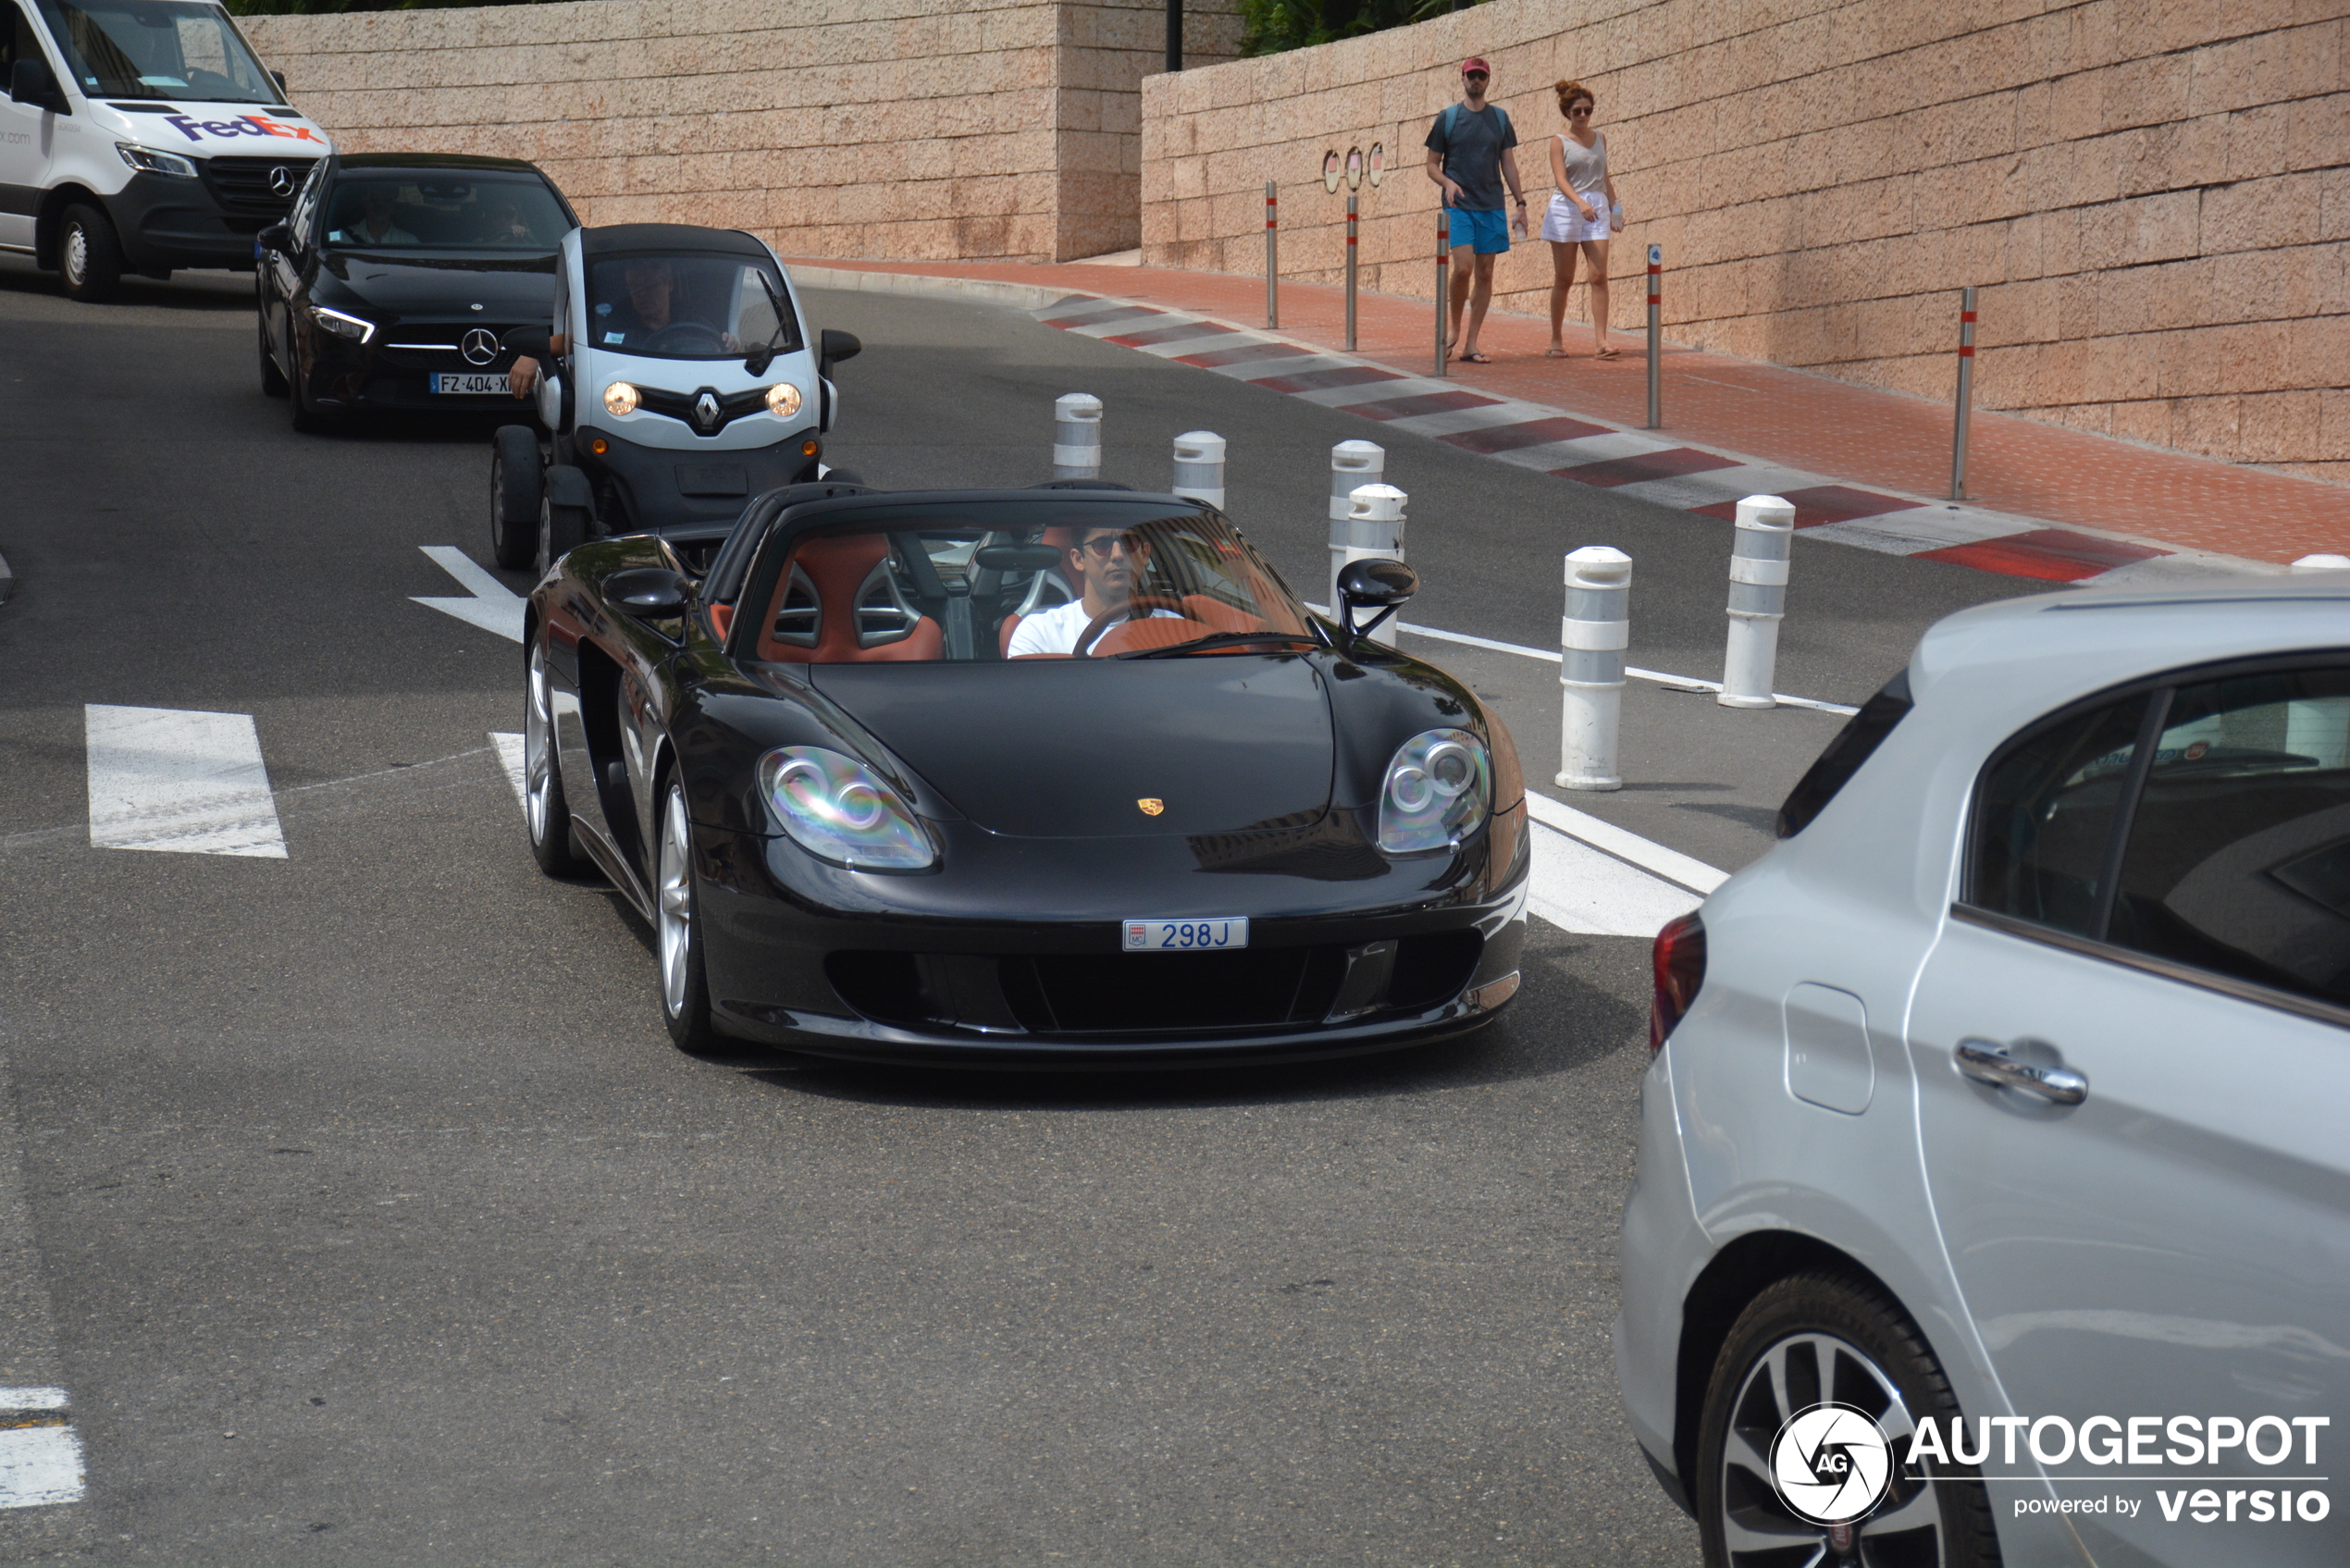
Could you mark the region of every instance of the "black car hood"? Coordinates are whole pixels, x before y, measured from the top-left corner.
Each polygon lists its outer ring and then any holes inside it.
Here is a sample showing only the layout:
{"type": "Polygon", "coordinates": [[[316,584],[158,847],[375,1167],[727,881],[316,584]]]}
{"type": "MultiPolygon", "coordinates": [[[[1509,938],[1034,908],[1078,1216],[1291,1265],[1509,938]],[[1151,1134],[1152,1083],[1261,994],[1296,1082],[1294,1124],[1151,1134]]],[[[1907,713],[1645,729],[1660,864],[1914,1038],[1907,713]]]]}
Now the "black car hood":
{"type": "Polygon", "coordinates": [[[1330,805],[1334,750],[1331,719],[1320,675],[1309,659],[1289,655],[1197,656],[1163,659],[915,664],[821,664],[809,667],[814,684],[975,823],[996,833],[1041,838],[1219,833],[1257,826],[1302,826],[1320,817],[1330,805]]]}
{"type": "Polygon", "coordinates": [[[425,255],[396,257],[375,253],[332,252],[324,258],[313,292],[315,297],[355,302],[393,313],[442,315],[480,302],[489,315],[511,316],[520,308],[535,318],[549,309],[554,291],[555,257],[425,255]]]}

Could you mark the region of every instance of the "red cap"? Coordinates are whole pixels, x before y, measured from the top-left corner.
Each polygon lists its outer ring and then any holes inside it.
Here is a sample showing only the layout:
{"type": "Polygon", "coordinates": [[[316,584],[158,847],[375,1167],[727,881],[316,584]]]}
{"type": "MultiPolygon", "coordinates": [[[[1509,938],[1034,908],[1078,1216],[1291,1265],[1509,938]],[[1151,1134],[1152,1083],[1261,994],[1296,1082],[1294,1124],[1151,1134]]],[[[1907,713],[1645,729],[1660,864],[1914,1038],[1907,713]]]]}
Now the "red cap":
{"type": "Polygon", "coordinates": [[[1492,73],[1489,63],[1482,57],[1472,56],[1464,61],[1461,70],[1464,75],[1473,71],[1485,73],[1490,77],[1492,73]]]}

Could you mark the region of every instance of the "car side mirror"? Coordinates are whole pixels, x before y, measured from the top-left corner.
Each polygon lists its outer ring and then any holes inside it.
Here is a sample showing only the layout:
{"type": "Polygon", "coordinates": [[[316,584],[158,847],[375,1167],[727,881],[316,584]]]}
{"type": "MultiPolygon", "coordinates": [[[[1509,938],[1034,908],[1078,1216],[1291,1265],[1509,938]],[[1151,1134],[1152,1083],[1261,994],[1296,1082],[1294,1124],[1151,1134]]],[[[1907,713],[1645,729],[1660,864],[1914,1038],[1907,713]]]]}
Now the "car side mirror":
{"type": "Polygon", "coordinates": [[[288,83],[286,75],[282,70],[271,69],[268,74],[282,95],[288,91],[288,83]]]}
{"type": "Polygon", "coordinates": [[[1337,607],[1348,646],[1376,631],[1417,591],[1416,573],[1402,562],[1381,558],[1367,558],[1351,562],[1340,571],[1336,584],[1341,604],[1337,607]],[[1359,609],[1376,609],[1379,611],[1372,620],[1358,628],[1354,618],[1359,609]]]}
{"type": "Polygon", "coordinates": [[[604,597],[613,607],[632,616],[648,620],[683,615],[693,593],[690,581],[671,568],[642,567],[617,572],[603,582],[604,597]]]}
{"type": "Polygon", "coordinates": [[[294,248],[293,238],[289,225],[282,221],[266,226],[255,236],[255,243],[263,249],[276,253],[291,255],[294,248]]]}
{"type": "Polygon", "coordinates": [[[11,101],[59,113],[70,113],[69,105],[45,61],[39,58],[20,58],[14,62],[9,78],[8,92],[11,101]]]}
{"type": "Polygon", "coordinates": [[[842,330],[826,328],[820,335],[820,372],[829,379],[834,364],[856,357],[861,351],[861,340],[854,334],[842,330]]]}

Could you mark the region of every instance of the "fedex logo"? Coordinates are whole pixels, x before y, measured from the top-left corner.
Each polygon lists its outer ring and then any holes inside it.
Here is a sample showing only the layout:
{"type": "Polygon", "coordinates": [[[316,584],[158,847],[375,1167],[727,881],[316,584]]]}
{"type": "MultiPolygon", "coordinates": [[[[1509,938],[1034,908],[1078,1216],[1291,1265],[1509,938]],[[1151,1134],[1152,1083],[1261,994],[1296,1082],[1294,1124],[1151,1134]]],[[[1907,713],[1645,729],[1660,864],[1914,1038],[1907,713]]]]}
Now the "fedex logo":
{"type": "Polygon", "coordinates": [[[309,128],[283,123],[259,114],[249,114],[226,121],[198,121],[187,115],[165,116],[166,122],[184,134],[192,142],[199,142],[207,134],[220,139],[247,135],[289,138],[324,144],[324,139],[309,128]]]}

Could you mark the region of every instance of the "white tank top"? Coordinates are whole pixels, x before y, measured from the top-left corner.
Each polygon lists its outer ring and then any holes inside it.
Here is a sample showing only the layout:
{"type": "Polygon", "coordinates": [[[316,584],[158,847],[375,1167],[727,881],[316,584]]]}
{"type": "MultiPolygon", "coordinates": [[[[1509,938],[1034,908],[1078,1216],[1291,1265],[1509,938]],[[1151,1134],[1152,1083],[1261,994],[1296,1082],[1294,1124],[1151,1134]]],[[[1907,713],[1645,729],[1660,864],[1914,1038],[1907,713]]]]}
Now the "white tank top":
{"type": "Polygon", "coordinates": [[[1604,133],[1598,134],[1593,146],[1586,148],[1568,134],[1561,133],[1556,138],[1561,146],[1569,188],[1586,197],[1603,196],[1607,174],[1604,133]]]}

